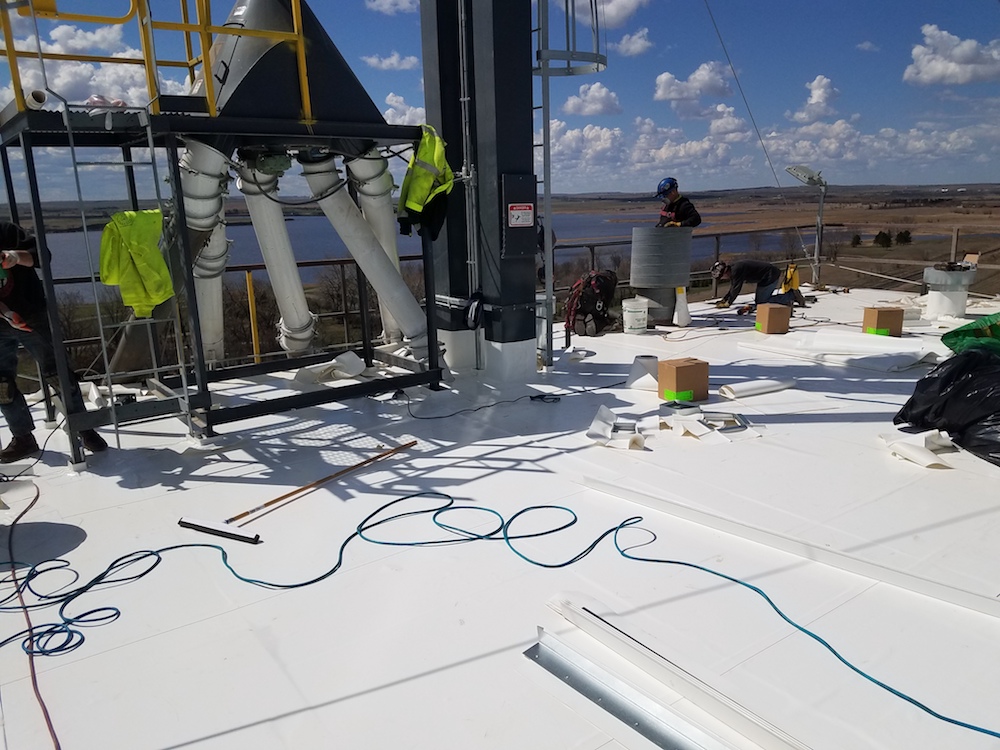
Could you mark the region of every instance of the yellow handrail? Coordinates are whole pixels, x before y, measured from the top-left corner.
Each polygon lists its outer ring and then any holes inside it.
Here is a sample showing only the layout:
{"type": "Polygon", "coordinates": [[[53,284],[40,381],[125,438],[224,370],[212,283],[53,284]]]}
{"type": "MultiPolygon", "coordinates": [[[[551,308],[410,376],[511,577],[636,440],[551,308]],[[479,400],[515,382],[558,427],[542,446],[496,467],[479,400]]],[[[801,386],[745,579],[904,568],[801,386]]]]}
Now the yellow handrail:
{"type": "Polygon", "coordinates": [[[16,54],[12,30],[8,13],[5,4],[0,10],[0,25],[3,33],[5,45],[5,50],[10,50],[12,54],[10,68],[12,87],[18,111],[24,111],[26,107],[19,71],[19,67],[16,63],[16,54]]]}
{"type": "Polygon", "coordinates": [[[18,8],[19,15],[26,16],[34,15],[51,19],[115,25],[120,25],[132,19],[137,11],[137,0],[130,0],[130,10],[125,16],[109,16],[73,13],[61,13],[55,8],[56,4],[54,0],[50,2],[35,2],[18,8]]]}
{"type": "Polygon", "coordinates": [[[192,81],[199,65],[202,69],[208,115],[216,116],[216,95],[214,82],[208,67],[215,35],[224,35],[257,37],[294,44],[297,63],[298,82],[302,107],[300,114],[301,122],[307,125],[315,123],[309,86],[302,12],[300,0],[290,0],[293,28],[291,32],[239,28],[212,24],[210,0],[195,0],[196,19],[190,21],[187,0],[180,0],[182,22],[155,21],[152,17],[149,0],[130,0],[127,15],[117,16],[58,12],[54,0],[35,0],[17,9],[20,14],[67,21],[119,25],[134,19],[138,19],[142,58],[100,55],[55,53],[38,50],[29,52],[16,50],[9,16],[10,6],[0,1],[0,17],[5,49],[0,50],[0,56],[7,57],[17,109],[22,112],[26,107],[19,71],[18,59],[29,57],[42,60],[144,65],[151,110],[155,114],[159,112],[159,91],[157,69],[161,67],[185,67],[192,81]],[[153,46],[153,30],[176,31],[184,33],[186,60],[156,59],[153,46]],[[199,37],[200,54],[195,54],[191,36],[199,37]]]}

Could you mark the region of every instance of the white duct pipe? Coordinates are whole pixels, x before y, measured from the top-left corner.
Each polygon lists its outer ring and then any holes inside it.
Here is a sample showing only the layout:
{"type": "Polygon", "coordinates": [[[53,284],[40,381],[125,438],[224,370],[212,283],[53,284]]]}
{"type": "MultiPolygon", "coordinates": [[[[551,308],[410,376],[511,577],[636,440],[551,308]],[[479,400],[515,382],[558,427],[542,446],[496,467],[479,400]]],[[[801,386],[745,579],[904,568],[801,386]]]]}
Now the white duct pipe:
{"type": "Polygon", "coordinates": [[[238,187],[244,194],[250,218],[261,249],[263,258],[281,315],[278,340],[282,349],[291,353],[302,352],[310,346],[314,335],[315,317],[308,308],[301,279],[295,260],[280,204],[270,197],[276,192],[278,176],[262,173],[241,163],[238,169],[238,187]]]}
{"type": "Polygon", "coordinates": [[[36,110],[41,110],[47,99],[47,95],[45,91],[41,90],[33,90],[25,96],[25,104],[27,109],[36,110]]]}
{"type": "MultiPolygon", "coordinates": [[[[380,155],[377,149],[372,149],[361,157],[344,163],[355,185],[362,214],[371,227],[385,253],[398,271],[399,267],[397,240],[397,227],[391,195],[394,186],[387,160],[380,155]]],[[[401,342],[402,332],[381,297],[379,301],[386,342],[401,342]]]]}
{"type": "Polygon", "coordinates": [[[205,359],[208,364],[224,360],[224,328],[222,275],[228,260],[232,241],[226,238],[226,225],[220,221],[212,232],[209,241],[195,259],[193,266],[194,281],[205,359]]]}
{"type": "MultiPolygon", "coordinates": [[[[219,222],[223,209],[223,199],[229,179],[226,155],[214,148],[198,141],[191,140],[186,143],[186,151],[180,156],[181,189],[184,199],[184,205],[187,227],[193,230],[211,232],[219,222]]],[[[200,248],[192,248],[196,253],[200,248]]]]}
{"type": "Polygon", "coordinates": [[[426,347],[427,322],[425,314],[380,244],[371,227],[364,219],[358,206],[353,202],[345,189],[334,189],[343,181],[332,157],[318,162],[302,162],[303,173],[314,196],[330,222],[341,237],[355,261],[363,272],[413,348],[426,347]]]}

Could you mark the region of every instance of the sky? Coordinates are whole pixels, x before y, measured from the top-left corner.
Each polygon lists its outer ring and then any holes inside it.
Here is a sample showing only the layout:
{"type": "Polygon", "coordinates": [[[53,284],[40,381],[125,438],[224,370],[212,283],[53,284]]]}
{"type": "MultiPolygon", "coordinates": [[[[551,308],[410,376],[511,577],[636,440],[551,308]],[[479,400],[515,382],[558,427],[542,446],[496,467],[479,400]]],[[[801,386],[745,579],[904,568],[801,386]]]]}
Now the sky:
{"type": "MultiPolygon", "coordinates": [[[[811,0],[598,0],[601,52],[607,55],[607,68],[599,73],[551,78],[552,189],[553,193],[652,192],[661,178],[673,175],[687,191],[798,185],[784,168],[798,163],[820,172],[830,185],[955,185],[996,182],[1000,169],[1000,0],[838,0],[834,3],[811,0]]],[[[312,0],[310,6],[389,123],[416,124],[425,122],[419,0],[312,0]]],[[[49,87],[75,104],[95,93],[141,105],[146,97],[140,69],[135,66],[54,62],[45,69],[49,87]]],[[[121,56],[138,53],[134,21],[124,26],[41,21],[37,29],[45,50],[121,56]]],[[[552,0],[550,48],[564,46],[564,0],[552,0]]],[[[180,0],[150,0],[157,20],[177,20],[180,0]]],[[[31,48],[36,31],[29,18],[14,23],[14,37],[31,48]]],[[[94,13],[93,0],[57,0],[61,12],[94,13]]],[[[103,13],[119,16],[128,10],[128,0],[107,0],[99,4],[103,13]]],[[[70,180],[54,179],[45,186],[50,199],[63,191],[74,194],[70,180]]],[[[22,72],[26,90],[45,85],[34,64],[22,72]]],[[[166,93],[185,93],[188,84],[177,74],[162,83],[166,93]]],[[[212,0],[213,21],[227,17],[234,2],[212,0]]],[[[177,46],[174,37],[157,41],[158,56],[169,56],[177,46]]],[[[0,101],[13,99],[8,72],[4,65],[0,101]]],[[[97,196],[105,180],[96,174],[87,186],[97,196]]],[[[288,177],[289,194],[296,194],[296,176],[288,177]]],[[[541,118],[535,117],[536,138],[541,136],[541,118]]]]}

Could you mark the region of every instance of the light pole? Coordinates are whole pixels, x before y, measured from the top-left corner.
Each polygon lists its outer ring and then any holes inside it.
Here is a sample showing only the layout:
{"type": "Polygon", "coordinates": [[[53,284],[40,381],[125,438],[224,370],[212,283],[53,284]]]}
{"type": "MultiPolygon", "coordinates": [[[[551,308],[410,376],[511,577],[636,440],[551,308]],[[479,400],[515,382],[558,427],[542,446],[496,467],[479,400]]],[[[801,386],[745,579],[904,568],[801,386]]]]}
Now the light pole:
{"type": "Polygon", "coordinates": [[[812,283],[814,287],[820,287],[820,255],[822,243],[823,225],[823,209],[827,183],[821,176],[820,172],[811,169],[803,165],[786,166],[786,171],[801,182],[807,185],[819,187],[820,195],[816,227],[814,256],[812,266],[812,283]]]}

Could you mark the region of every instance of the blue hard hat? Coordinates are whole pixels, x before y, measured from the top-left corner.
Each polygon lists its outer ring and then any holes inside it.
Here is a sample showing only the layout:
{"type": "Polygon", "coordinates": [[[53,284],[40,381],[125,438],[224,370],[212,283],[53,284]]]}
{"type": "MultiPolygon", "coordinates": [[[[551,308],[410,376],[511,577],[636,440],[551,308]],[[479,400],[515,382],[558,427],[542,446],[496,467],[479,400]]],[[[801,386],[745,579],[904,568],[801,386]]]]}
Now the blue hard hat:
{"type": "Polygon", "coordinates": [[[672,177],[667,177],[659,182],[657,189],[656,197],[662,197],[674,189],[678,189],[678,183],[676,179],[672,177]]]}

